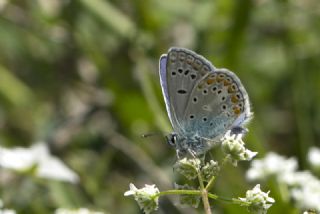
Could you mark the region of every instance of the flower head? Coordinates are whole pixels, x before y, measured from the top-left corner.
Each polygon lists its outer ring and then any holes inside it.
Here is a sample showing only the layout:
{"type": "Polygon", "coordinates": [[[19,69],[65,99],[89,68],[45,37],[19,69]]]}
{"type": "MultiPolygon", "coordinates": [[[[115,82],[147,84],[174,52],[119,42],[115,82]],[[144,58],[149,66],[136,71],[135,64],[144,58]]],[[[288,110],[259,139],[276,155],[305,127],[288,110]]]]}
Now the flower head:
{"type": "Polygon", "coordinates": [[[260,214],[265,214],[275,201],[274,199],[268,196],[269,192],[266,193],[260,190],[260,184],[257,184],[252,190],[248,190],[246,193],[246,197],[244,198],[239,198],[240,202],[240,205],[245,206],[247,206],[249,211],[252,212],[260,214]]]}
{"type": "Polygon", "coordinates": [[[238,161],[247,160],[247,161],[252,159],[257,153],[258,152],[253,152],[249,150],[244,147],[244,143],[242,140],[242,134],[238,134],[238,135],[231,134],[231,131],[228,131],[222,139],[222,150],[223,150],[225,154],[229,155],[232,164],[236,166],[238,161]]]}
{"type": "Polygon", "coordinates": [[[212,177],[217,175],[218,174],[220,170],[220,166],[219,166],[218,162],[214,161],[215,160],[210,160],[210,161],[206,163],[207,164],[203,166],[201,170],[201,172],[202,176],[205,181],[209,181],[212,177]]]}
{"type": "Polygon", "coordinates": [[[70,182],[75,183],[79,181],[78,175],[67,166],[59,159],[56,157],[51,155],[47,144],[43,142],[35,143],[31,148],[23,148],[19,147],[11,149],[0,147],[0,166],[5,168],[10,169],[21,172],[27,171],[33,167],[35,167],[35,175],[38,177],[57,180],[70,182]]]}
{"type": "Polygon", "coordinates": [[[200,169],[200,165],[201,161],[198,159],[190,159],[184,158],[179,160],[175,163],[174,167],[180,174],[184,175],[187,179],[191,180],[196,178],[200,169]]]}
{"type": "Polygon", "coordinates": [[[308,161],[312,167],[317,168],[317,169],[320,168],[320,149],[315,147],[311,147],[309,151],[307,157],[308,157],[308,161]]]}
{"type": "Polygon", "coordinates": [[[257,180],[265,178],[271,176],[275,176],[279,180],[283,180],[285,176],[287,176],[291,174],[297,169],[298,165],[297,160],[294,158],[290,158],[288,159],[277,154],[272,152],[270,152],[262,159],[258,160],[254,160],[251,162],[251,166],[249,170],[247,172],[247,178],[250,180],[257,180]]]}
{"type": "Polygon", "coordinates": [[[159,193],[159,189],[154,185],[147,185],[146,183],[145,187],[141,188],[142,189],[137,189],[134,184],[130,183],[132,184],[129,185],[130,189],[124,193],[124,196],[128,196],[133,195],[135,200],[136,200],[142,210],[147,214],[151,213],[153,211],[158,209],[158,198],[157,194],[159,193]]]}

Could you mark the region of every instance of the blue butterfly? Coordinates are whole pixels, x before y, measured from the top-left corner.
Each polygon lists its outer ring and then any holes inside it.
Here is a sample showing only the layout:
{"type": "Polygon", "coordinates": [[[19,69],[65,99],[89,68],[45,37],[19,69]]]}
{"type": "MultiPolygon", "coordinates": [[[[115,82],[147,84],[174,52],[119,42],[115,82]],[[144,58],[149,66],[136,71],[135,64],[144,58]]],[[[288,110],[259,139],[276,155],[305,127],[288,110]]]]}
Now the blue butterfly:
{"type": "Polygon", "coordinates": [[[230,130],[234,134],[246,132],[244,126],[250,119],[252,115],[248,95],[245,89],[237,76],[232,72],[226,69],[219,69],[214,67],[208,60],[192,51],[184,48],[178,48],[174,47],[169,49],[168,53],[161,56],[159,64],[160,81],[165,102],[168,115],[173,128],[174,132],[167,136],[168,143],[175,146],[178,154],[183,154],[190,152],[195,155],[205,154],[214,145],[230,130]]]}

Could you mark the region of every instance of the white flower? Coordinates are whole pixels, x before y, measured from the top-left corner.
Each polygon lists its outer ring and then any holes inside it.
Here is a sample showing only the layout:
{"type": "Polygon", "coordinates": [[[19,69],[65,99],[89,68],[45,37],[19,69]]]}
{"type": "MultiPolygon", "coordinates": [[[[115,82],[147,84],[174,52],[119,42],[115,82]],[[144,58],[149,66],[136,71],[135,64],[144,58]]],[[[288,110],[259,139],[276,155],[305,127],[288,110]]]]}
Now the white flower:
{"type": "Polygon", "coordinates": [[[269,192],[266,193],[260,190],[260,184],[257,184],[252,190],[248,190],[246,193],[246,198],[240,198],[238,199],[244,203],[240,205],[247,206],[249,211],[256,213],[263,214],[265,214],[275,201],[274,199],[268,196],[269,192]]]}
{"type": "Polygon", "coordinates": [[[310,148],[308,154],[307,153],[308,161],[310,164],[312,166],[316,168],[320,168],[320,149],[315,147],[311,147],[313,148],[310,148]]]}
{"type": "Polygon", "coordinates": [[[72,209],[71,209],[60,208],[55,211],[55,214],[104,214],[104,212],[90,211],[90,210],[86,208],[72,209]]]}
{"type": "Polygon", "coordinates": [[[132,184],[129,185],[130,189],[124,193],[124,196],[128,196],[133,195],[135,200],[136,200],[142,210],[147,214],[151,213],[153,211],[158,209],[158,198],[157,194],[160,193],[158,188],[154,185],[147,185],[146,183],[145,187],[141,188],[142,189],[137,189],[134,184],[130,183],[132,184]]]}
{"type": "Polygon", "coordinates": [[[294,200],[300,208],[305,209],[314,209],[320,212],[320,181],[308,171],[303,171],[305,172],[296,172],[293,177],[290,184],[288,181],[288,185],[290,185],[291,189],[291,195],[294,200]]]}
{"type": "Polygon", "coordinates": [[[225,154],[229,155],[230,159],[233,164],[233,165],[237,165],[237,162],[240,161],[245,160],[249,161],[250,160],[255,156],[256,156],[257,152],[253,152],[245,148],[244,145],[245,145],[243,141],[242,140],[242,134],[235,135],[231,135],[231,131],[228,131],[222,139],[221,138],[222,144],[222,150],[223,150],[225,154]]]}
{"type": "Polygon", "coordinates": [[[275,176],[279,179],[281,180],[283,176],[285,176],[293,172],[297,169],[298,163],[297,165],[297,160],[293,158],[287,159],[281,156],[271,152],[266,155],[265,158],[258,160],[254,160],[251,162],[251,166],[246,175],[249,180],[257,180],[266,178],[269,176],[275,176]]]}
{"type": "Polygon", "coordinates": [[[62,161],[55,157],[50,155],[49,150],[46,144],[41,142],[34,145],[30,148],[19,148],[21,147],[10,149],[0,147],[0,165],[1,167],[18,171],[27,171],[36,165],[36,176],[44,178],[53,179],[71,182],[73,183],[78,182],[79,178],[77,174],[67,167],[62,161]]]}
{"type": "Polygon", "coordinates": [[[254,160],[250,168],[247,173],[247,177],[251,180],[261,180],[269,177],[274,176],[281,185],[285,185],[288,190],[289,195],[293,200],[298,208],[303,209],[313,209],[320,212],[320,181],[309,171],[297,171],[298,165],[296,159],[292,158],[286,158],[281,156],[274,153],[269,153],[264,159],[260,160],[254,160]]]}

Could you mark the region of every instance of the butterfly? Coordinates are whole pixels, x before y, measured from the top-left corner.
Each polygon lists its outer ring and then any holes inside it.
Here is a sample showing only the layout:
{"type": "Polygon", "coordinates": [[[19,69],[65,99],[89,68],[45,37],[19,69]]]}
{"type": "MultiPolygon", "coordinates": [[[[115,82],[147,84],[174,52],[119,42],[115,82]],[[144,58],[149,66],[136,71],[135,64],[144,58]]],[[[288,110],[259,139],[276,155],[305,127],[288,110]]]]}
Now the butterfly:
{"type": "Polygon", "coordinates": [[[174,131],[167,136],[167,141],[176,148],[177,154],[185,154],[188,152],[197,156],[204,154],[220,141],[220,139],[229,131],[234,134],[247,132],[245,126],[252,116],[248,95],[239,78],[232,72],[226,69],[215,68],[209,61],[202,56],[190,50],[183,48],[171,47],[167,54],[162,55],[159,62],[159,70],[160,82],[167,112],[174,131]]]}

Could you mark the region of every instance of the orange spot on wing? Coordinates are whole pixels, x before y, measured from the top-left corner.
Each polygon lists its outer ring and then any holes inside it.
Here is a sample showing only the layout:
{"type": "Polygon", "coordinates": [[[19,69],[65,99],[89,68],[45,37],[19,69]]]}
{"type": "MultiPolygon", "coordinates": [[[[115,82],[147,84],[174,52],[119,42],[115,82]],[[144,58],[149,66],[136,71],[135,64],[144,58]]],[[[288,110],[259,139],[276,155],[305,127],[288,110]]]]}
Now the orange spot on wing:
{"type": "Polygon", "coordinates": [[[217,78],[217,82],[222,82],[224,79],[224,77],[218,76],[217,78]]]}
{"type": "Polygon", "coordinates": [[[224,86],[226,86],[231,85],[231,81],[225,80],[224,82],[224,86]]]}
{"type": "Polygon", "coordinates": [[[233,110],[236,115],[239,115],[241,113],[241,109],[239,107],[235,106],[234,108],[233,106],[233,110]]]}
{"type": "Polygon", "coordinates": [[[209,79],[205,82],[209,85],[210,85],[216,82],[216,79],[209,79]]]}
{"type": "Polygon", "coordinates": [[[233,103],[237,103],[239,100],[234,94],[231,98],[231,100],[233,103]]]}

